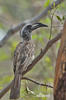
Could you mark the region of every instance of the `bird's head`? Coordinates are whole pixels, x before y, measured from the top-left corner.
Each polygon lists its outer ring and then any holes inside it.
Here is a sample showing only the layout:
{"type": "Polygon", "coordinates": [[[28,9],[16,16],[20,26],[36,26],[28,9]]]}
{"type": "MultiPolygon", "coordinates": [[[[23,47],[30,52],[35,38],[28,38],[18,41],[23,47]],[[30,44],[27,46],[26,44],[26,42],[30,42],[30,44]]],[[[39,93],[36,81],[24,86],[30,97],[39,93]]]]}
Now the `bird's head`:
{"type": "Polygon", "coordinates": [[[43,27],[47,27],[49,26],[41,23],[35,23],[33,24],[26,24],[22,29],[20,32],[21,37],[25,40],[30,40],[31,38],[31,32],[37,29],[38,28],[43,27]]]}

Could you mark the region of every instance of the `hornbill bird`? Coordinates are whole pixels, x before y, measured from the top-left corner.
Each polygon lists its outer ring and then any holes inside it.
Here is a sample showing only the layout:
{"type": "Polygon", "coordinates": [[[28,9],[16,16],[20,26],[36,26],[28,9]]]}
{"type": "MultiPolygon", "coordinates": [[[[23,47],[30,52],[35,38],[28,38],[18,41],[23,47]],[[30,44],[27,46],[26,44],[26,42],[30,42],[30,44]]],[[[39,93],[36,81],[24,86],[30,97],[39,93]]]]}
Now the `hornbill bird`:
{"type": "Polygon", "coordinates": [[[13,61],[14,69],[13,67],[14,73],[14,80],[13,84],[11,88],[10,97],[10,99],[16,99],[20,97],[20,90],[21,84],[21,80],[23,76],[22,74],[25,70],[26,72],[26,68],[27,70],[29,63],[30,65],[34,57],[34,46],[35,46],[32,41],[31,36],[31,32],[36,29],[42,27],[49,27],[47,25],[40,23],[33,23],[35,24],[28,23],[30,24],[26,24],[22,29],[20,33],[20,34],[23,39],[23,41],[18,44],[14,53],[14,57],[13,61]]]}

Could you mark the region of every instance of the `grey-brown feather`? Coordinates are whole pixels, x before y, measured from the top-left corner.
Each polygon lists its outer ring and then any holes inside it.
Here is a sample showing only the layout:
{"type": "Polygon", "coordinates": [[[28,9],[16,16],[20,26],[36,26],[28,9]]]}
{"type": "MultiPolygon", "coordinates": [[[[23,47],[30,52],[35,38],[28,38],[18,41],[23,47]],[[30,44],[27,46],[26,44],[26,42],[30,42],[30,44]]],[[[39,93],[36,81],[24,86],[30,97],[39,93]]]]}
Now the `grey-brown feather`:
{"type": "Polygon", "coordinates": [[[29,63],[30,65],[34,57],[34,45],[31,39],[31,32],[36,29],[40,27],[46,27],[48,26],[41,23],[36,23],[32,24],[28,23],[30,24],[26,24],[22,29],[20,33],[22,38],[23,38],[23,42],[20,42],[16,48],[14,56],[14,62],[13,60],[14,68],[14,72],[15,76],[14,79],[14,83],[11,89],[10,97],[11,99],[15,99],[19,97],[20,95],[20,89],[21,83],[22,73],[27,70],[29,63]]]}
{"type": "Polygon", "coordinates": [[[34,47],[35,47],[31,39],[30,41],[28,41],[20,42],[16,48],[14,55],[13,66],[14,64],[14,72],[20,71],[18,72],[22,71],[21,72],[21,73],[25,71],[30,63],[32,62],[34,54],[34,47]],[[21,69],[22,70],[20,70],[20,69],[21,69]]]}
{"type": "Polygon", "coordinates": [[[35,47],[32,41],[33,40],[28,40],[30,41],[24,41],[19,43],[16,48],[14,55],[14,61],[13,59],[14,69],[14,73],[15,75],[14,80],[14,84],[11,89],[10,97],[11,99],[15,99],[19,97],[20,95],[20,86],[18,85],[21,85],[21,81],[22,75],[23,72],[27,70],[25,69],[27,69],[29,64],[32,62],[34,54],[34,47],[35,47]]]}

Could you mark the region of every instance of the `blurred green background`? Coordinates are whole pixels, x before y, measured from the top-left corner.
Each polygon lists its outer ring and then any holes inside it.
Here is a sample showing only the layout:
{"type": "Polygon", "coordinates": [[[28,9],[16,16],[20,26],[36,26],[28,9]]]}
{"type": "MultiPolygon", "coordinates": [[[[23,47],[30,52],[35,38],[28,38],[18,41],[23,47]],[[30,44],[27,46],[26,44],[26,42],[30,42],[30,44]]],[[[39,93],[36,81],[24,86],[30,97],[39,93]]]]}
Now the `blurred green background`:
{"type": "MultiPolygon", "coordinates": [[[[0,42],[6,33],[7,34],[8,29],[9,29],[17,25],[27,19],[29,19],[38,14],[42,11],[50,4],[56,0],[0,0],[0,42]]],[[[37,30],[33,32],[32,37],[33,40],[36,46],[35,49],[35,56],[37,56],[40,52],[42,47],[43,49],[44,47],[48,41],[50,36],[50,33],[52,31],[51,39],[58,34],[63,27],[64,20],[66,17],[66,1],[60,5],[56,8],[54,9],[50,12],[48,12],[48,16],[47,17],[40,20],[40,22],[47,24],[48,24],[49,27],[47,28],[42,28],[37,30]],[[51,25],[51,19],[52,21],[52,29],[50,32],[51,25]],[[52,18],[53,15],[53,20],[52,18]]],[[[35,66],[30,72],[25,75],[26,76],[42,83],[44,83],[48,84],[53,85],[54,77],[54,72],[56,61],[57,52],[60,44],[60,41],[59,41],[55,44],[54,44],[46,54],[35,66]]],[[[10,38],[6,44],[6,45],[1,48],[0,49],[0,89],[2,89],[12,80],[14,75],[13,74],[13,57],[14,51],[16,47],[16,46],[22,39],[20,38],[19,31],[18,33],[14,35],[10,38]]],[[[22,81],[21,90],[21,96],[19,100],[53,100],[53,89],[48,88],[40,86],[25,80],[22,81]]],[[[5,94],[1,100],[8,100],[9,98],[9,91],[6,95],[5,94]]]]}

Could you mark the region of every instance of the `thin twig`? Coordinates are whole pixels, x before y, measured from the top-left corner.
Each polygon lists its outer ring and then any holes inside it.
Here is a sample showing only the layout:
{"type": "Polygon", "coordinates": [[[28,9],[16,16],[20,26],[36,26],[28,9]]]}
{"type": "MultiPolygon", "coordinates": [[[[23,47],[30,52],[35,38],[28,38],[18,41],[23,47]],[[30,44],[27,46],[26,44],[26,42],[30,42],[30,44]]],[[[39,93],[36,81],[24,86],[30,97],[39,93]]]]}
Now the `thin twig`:
{"type": "MultiPolygon", "coordinates": [[[[28,67],[28,68],[24,73],[23,71],[23,75],[24,75],[32,69],[35,65],[36,64],[41,60],[41,59],[47,52],[52,45],[61,38],[62,33],[59,33],[56,37],[49,41],[45,47],[42,51],[41,53],[40,51],[40,53],[32,62],[28,67]]],[[[13,84],[13,79],[5,88],[0,91],[0,98],[2,98],[8,91],[12,86],[13,84]]]]}
{"type": "Polygon", "coordinates": [[[46,84],[40,83],[32,79],[25,77],[21,78],[27,80],[28,80],[36,84],[41,86],[45,86],[51,88],[53,88],[53,86],[46,84]]]}
{"type": "Polygon", "coordinates": [[[0,42],[0,47],[4,46],[7,41],[12,35],[16,34],[16,32],[18,32],[25,24],[29,23],[33,23],[38,21],[42,18],[44,18],[48,15],[48,11],[50,11],[56,7],[60,4],[61,4],[61,2],[65,1],[63,0],[58,0],[54,2],[47,7],[46,6],[45,10],[42,11],[42,12],[31,19],[29,20],[27,20],[16,26],[8,30],[7,34],[5,36],[0,42]]]}
{"type": "Polygon", "coordinates": [[[56,7],[52,14],[50,12],[51,23],[50,30],[50,34],[49,41],[51,38],[53,25],[53,18],[56,11],[58,7],[56,7]]]}
{"type": "Polygon", "coordinates": [[[51,23],[50,30],[50,34],[49,41],[51,38],[52,32],[52,28],[53,18],[53,14],[51,17],[51,23]]]}

